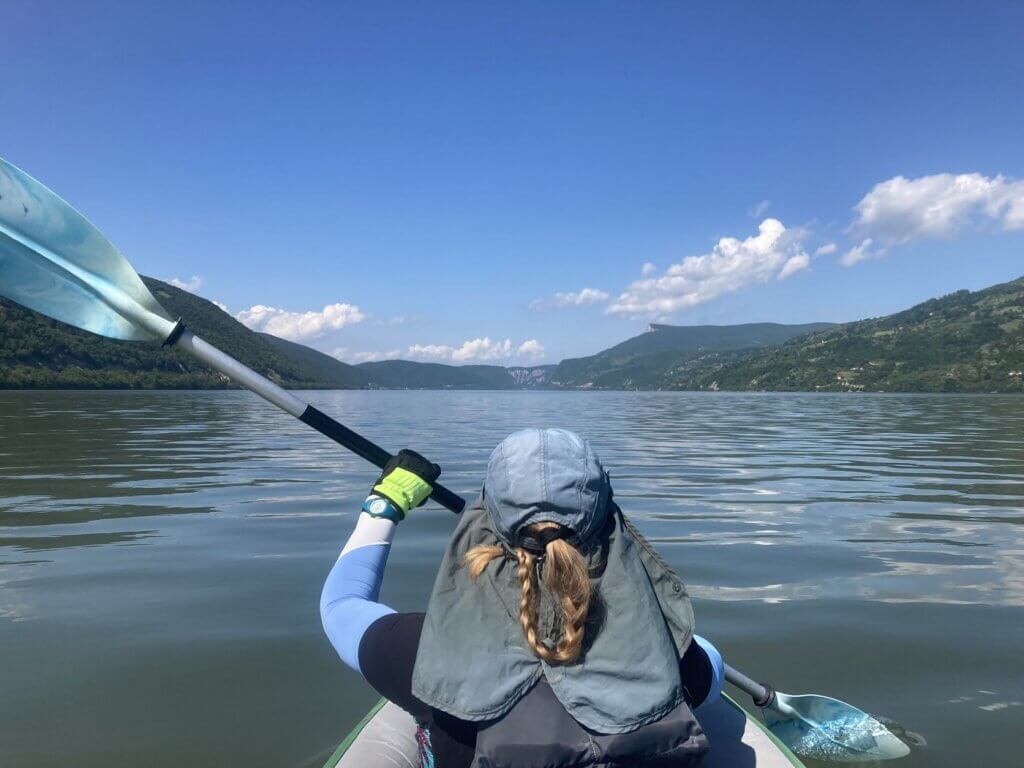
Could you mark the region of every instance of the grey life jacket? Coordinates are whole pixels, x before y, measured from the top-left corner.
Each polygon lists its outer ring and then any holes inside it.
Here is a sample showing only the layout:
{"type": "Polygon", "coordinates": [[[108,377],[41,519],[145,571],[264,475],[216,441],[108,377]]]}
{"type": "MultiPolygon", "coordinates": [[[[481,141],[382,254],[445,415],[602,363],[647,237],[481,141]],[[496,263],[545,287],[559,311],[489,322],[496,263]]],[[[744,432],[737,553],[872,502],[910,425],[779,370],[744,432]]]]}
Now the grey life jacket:
{"type": "MultiPolygon", "coordinates": [[[[413,677],[413,694],[428,705],[464,720],[480,722],[475,768],[562,766],[694,765],[707,746],[703,732],[684,701],[678,665],[693,636],[693,613],[685,586],[615,506],[600,545],[583,554],[591,569],[595,598],[589,615],[581,658],[571,665],[549,665],[535,655],[526,642],[519,624],[520,591],[515,560],[503,559],[490,563],[474,585],[462,564],[465,554],[477,544],[500,545],[484,506],[479,501],[463,513],[440,568],[423,626],[413,677]]],[[[551,642],[557,611],[546,609],[542,594],[539,629],[551,642]]]]}
{"type": "Polygon", "coordinates": [[[684,701],[660,719],[627,733],[599,734],[585,728],[570,716],[543,678],[502,718],[481,725],[478,731],[474,759],[470,768],[657,768],[688,768],[698,765],[708,749],[708,741],[700,725],[684,701]]]}

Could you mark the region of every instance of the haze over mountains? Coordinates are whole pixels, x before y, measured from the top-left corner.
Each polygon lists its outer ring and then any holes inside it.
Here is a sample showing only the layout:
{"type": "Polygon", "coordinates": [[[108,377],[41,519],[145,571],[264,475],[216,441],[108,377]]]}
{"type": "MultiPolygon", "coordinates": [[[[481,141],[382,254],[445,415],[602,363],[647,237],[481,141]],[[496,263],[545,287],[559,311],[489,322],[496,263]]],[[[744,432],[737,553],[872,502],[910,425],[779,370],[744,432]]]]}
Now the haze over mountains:
{"type": "MultiPolygon", "coordinates": [[[[651,325],[648,331],[594,355],[541,366],[452,365],[393,360],[350,365],[304,345],[251,330],[212,303],[157,279],[143,279],[171,314],[183,316],[194,331],[269,378],[292,388],[649,389],[828,391],[903,391],[1024,392],[1024,277],[975,292],[959,291],[889,316],[842,324],[816,323],[797,325],[759,323],[725,326],[651,325]]],[[[0,388],[226,388],[230,382],[182,353],[149,344],[112,341],[68,327],[0,299],[0,388]]]]}

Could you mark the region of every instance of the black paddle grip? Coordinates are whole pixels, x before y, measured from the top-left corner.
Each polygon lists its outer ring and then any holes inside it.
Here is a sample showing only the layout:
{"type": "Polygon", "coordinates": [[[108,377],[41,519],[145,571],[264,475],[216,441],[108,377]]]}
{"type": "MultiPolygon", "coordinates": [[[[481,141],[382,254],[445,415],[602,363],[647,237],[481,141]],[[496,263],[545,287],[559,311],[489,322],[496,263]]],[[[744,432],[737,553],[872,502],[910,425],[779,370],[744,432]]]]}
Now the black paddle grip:
{"type": "MultiPolygon", "coordinates": [[[[384,449],[343,425],[311,405],[299,416],[300,420],[354,453],[382,469],[393,456],[384,449]]],[[[439,484],[434,484],[430,498],[457,515],[462,512],[466,503],[464,499],[450,490],[439,484]]]]}

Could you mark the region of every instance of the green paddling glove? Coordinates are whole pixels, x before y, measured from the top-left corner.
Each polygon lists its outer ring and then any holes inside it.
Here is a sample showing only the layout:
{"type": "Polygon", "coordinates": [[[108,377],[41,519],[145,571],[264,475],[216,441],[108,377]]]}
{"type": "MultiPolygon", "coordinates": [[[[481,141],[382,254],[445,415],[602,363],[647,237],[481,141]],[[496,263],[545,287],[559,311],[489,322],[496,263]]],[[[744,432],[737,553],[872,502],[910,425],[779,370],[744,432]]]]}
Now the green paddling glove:
{"type": "Polygon", "coordinates": [[[401,515],[403,519],[410,510],[423,504],[432,492],[432,485],[440,475],[441,469],[438,465],[431,462],[415,451],[404,449],[388,461],[370,493],[387,499],[401,515]]]}

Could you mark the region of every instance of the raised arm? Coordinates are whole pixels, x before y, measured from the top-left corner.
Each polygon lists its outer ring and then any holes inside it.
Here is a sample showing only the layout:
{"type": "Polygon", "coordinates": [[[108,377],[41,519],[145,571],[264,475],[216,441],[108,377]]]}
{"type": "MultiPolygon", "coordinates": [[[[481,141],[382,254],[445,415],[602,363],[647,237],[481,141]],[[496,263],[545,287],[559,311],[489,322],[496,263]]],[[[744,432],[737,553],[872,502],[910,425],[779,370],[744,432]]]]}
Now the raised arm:
{"type": "Polygon", "coordinates": [[[364,503],[356,527],[327,577],[320,599],[321,618],[327,636],[343,661],[356,672],[360,671],[358,656],[359,644],[366,630],[378,619],[395,611],[379,601],[380,588],[392,541],[397,525],[411,509],[423,503],[432,491],[431,485],[440,474],[440,468],[413,451],[402,450],[386,467],[364,503]]]}

